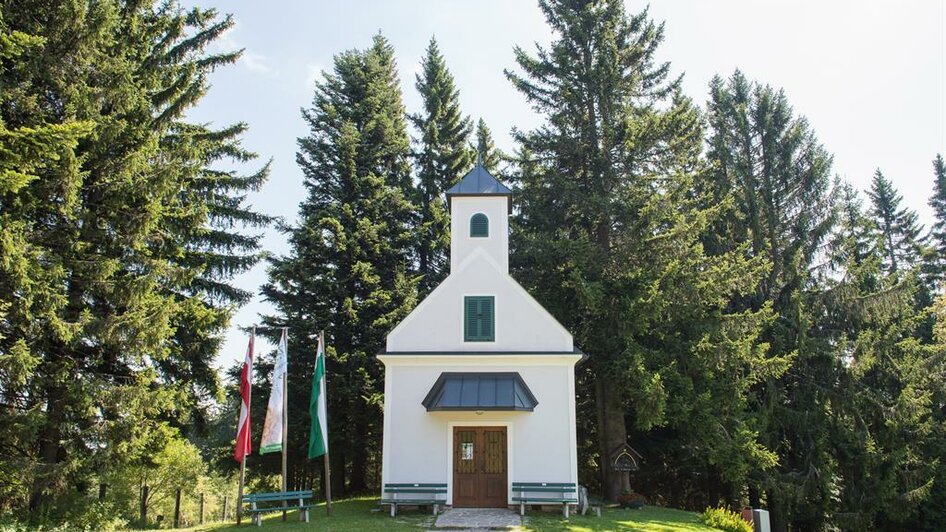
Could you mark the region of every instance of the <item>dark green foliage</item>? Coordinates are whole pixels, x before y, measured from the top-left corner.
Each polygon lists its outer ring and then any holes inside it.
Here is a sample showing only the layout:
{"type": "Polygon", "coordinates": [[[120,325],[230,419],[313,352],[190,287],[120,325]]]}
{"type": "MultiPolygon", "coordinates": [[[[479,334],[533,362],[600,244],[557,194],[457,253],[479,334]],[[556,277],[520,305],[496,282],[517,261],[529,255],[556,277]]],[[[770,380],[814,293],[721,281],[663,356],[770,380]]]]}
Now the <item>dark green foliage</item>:
{"type": "Polygon", "coordinates": [[[4,370],[0,471],[3,509],[28,507],[34,520],[57,515],[51,502],[88,495],[95,477],[123,464],[142,463],[155,451],[153,436],[167,425],[188,426],[217,394],[217,377],[210,365],[234,305],[244,297],[227,282],[258,260],[256,239],[241,234],[243,223],[265,224],[266,218],[246,210],[242,195],[262,182],[266,170],[247,179],[217,167],[223,162],[253,158],[237,144],[243,125],[217,131],[185,123],[183,116],[205,93],[209,71],[236,60],[237,53],[208,53],[206,47],[233,24],[210,10],[183,11],[173,4],[74,1],[57,4],[25,1],[2,4],[0,42],[3,66],[0,72],[0,165],[5,189],[0,201],[4,238],[0,356],[4,370]]]}
{"type": "Polygon", "coordinates": [[[311,485],[313,467],[305,463],[308,429],[308,394],[291,391],[309,390],[319,330],[325,329],[327,342],[328,406],[332,427],[344,427],[329,432],[334,493],[362,492],[379,481],[374,476],[380,458],[382,367],[373,358],[383,348],[385,336],[415,304],[417,281],[409,272],[413,240],[410,226],[415,212],[408,199],[412,189],[409,171],[409,141],[392,48],[380,34],[366,51],[347,51],[335,57],[334,70],[317,84],[312,107],[302,112],[311,134],[300,139],[297,160],[304,173],[308,196],[300,203],[298,224],[284,228],[291,245],[290,254],[270,260],[269,281],[263,288],[263,295],[274,304],[279,314],[264,318],[267,328],[289,327],[290,404],[289,453],[292,486],[311,485]]]}
{"type": "Polygon", "coordinates": [[[917,266],[922,255],[921,226],[917,225],[917,213],[905,207],[899,207],[903,197],[895,190],[892,183],[878,169],[875,172],[868,195],[871,200],[870,214],[882,238],[884,271],[890,274],[897,274],[917,266]]]}
{"type": "Polygon", "coordinates": [[[487,126],[484,120],[480,118],[477,123],[475,133],[475,137],[476,143],[474,147],[475,152],[482,165],[494,176],[499,175],[499,164],[506,159],[506,155],[495,146],[490,129],[487,126]]]}
{"type": "Polygon", "coordinates": [[[714,249],[727,249],[742,242],[750,242],[752,255],[765,256],[773,266],[749,306],[755,309],[765,302],[775,300],[787,305],[793,293],[806,284],[809,267],[835,221],[830,171],[831,158],[818,142],[805,119],[794,117],[785,95],[769,87],[749,82],[738,70],[727,82],[718,76],[711,81],[708,120],[711,127],[708,156],[713,165],[712,178],[708,184],[715,199],[733,195],[736,211],[719,225],[710,244],[714,249]]]}
{"type": "Polygon", "coordinates": [[[899,206],[900,199],[890,183],[878,173],[871,194],[872,208],[868,216],[852,186],[832,187],[829,158],[803,119],[794,119],[783,94],[749,82],[738,71],[727,83],[718,78],[712,82],[709,120],[713,130],[709,143],[714,172],[707,185],[717,198],[736,197],[737,215],[724,219],[707,245],[716,250],[747,240],[752,254],[770,259],[774,268],[752,298],[735,298],[731,304],[749,309],[769,303],[779,316],[764,334],[773,355],[783,354],[792,361],[787,373],[756,388],[755,417],[762,428],[763,440],[778,456],[777,468],[749,472],[747,491],[752,506],[763,505],[771,511],[774,530],[814,530],[823,528],[900,530],[912,528],[931,503],[939,469],[933,453],[943,445],[936,427],[935,382],[927,376],[943,372],[943,361],[928,357],[917,333],[924,318],[916,268],[921,253],[915,215],[899,206]]]}
{"type": "Polygon", "coordinates": [[[746,241],[750,255],[768,261],[772,267],[748,298],[735,298],[732,303],[738,309],[754,309],[769,306],[779,315],[762,336],[770,344],[770,356],[792,361],[789,370],[781,377],[771,376],[755,387],[753,405],[755,424],[762,432],[762,442],[779,456],[777,468],[748,472],[749,502],[755,506],[763,492],[777,528],[782,527],[789,518],[796,527],[819,529],[830,497],[830,475],[815,475],[813,471],[830,471],[831,461],[825,439],[830,416],[822,406],[825,399],[822,391],[832,386],[832,355],[814,348],[807,333],[814,317],[807,296],[814,279],[817,258],[837,219],[836,196],[830,173],[831,158],[817,140],[804,118],[795,117],[784,93],[750,82],[738,71],[727,82],[718,77],[710,83],[709,122],[712,129],[709,139],[709,155],[713,170],[706,185],[715,198],[734,197],[736,210],[720,222],[707,244],[712,249],[727,249],[746,241]]]}
{"type": "MultiPolygon", "coordinates": [[[[890,283],[896,283],[905,279],[912,279],[915,284],[914,305],[915,311],[921,311],[932,304],[935,287],[935,266],[931,266],[930,256],[935,252],[928,248],[925,240],[921,235],[923,228],[918,224],[916,212],[906,207],[900,208],[902,197],[878,169],[875,173],[868,195],[871,200],[870,214],[874,224],[882,259],[883,272],[890,276],[890,283]]],[[[932,320],[928,318],[916,322],[916,336],[927,342],[931,341],[932,331],[932,320]]]]}
{"type": "Polygon", "coordinates": [[[831,424],[824,428],[824,453],[830,456],[833,485],[838,494],[825,509],[827,520],[835,526],[852,530],[874,529],[897,530],[905,528],[929,502],[937,460],[928,452],[937,445],[933,421],[936,411],[929,402],[934,392],[927,371],[942,371],[942,362],[925,360],[924,349],[912,335],[922,315],[914,310],[913,297],[916,287],[913,276],[902,280],[894,275],[884,276],[882,237],[875,237],[876,246],[863,246],[865,228],[874,236],[873,225],[860,211],[859,203],[853,195],[845,193],[842,211],[851,215],[841,217],[832,254],[837,260],[832,274],[821,280],[819,289],[810,295],[812,314],[819,317],[810,333],[809,348],[834,358],[830,380],[821,377],[818,382],[834,384],[820,392],[830,413],[831,424]]]}
{"type": "Polygon", "coordinates": [[[459,91],[439,49],[436,40],[432,38],[422,61],[422,72],[416,76],[416,87],[423,100],[423,111],[411,116],[411,121],[420,134],[415,160],[417,171],[417,186],[413,198],[419,212],[419,219],[414,230],[418,272],[421,276],[419,287],[420,297],[426,296],[449,272],[448,255],[449,241],[449,214],[443,193],[469,170],[473,159],[467,145],[472,129],[471,120],[462,114],[459,104],[459,91]]]}
{"type": "MultiPolygon", "coordinates": [[[[859,197],[857,190],[848,183],[841,185],[839,200],[839,215],[836,229],[831,242],[829,254],[831,268],[843,270],[852,265],[859,268],[872,259],[879,257],[877,250],[882,244],[877,233],[875,223],[864,213],[863,202],[859,197]]],[[[876,290],[879,286],[879,280],[875,277],[862,280],[867,284],[862,287],[867,290],[876,290]]]]}
{"type": "Polygon", "coordinates": [[[934,176],[933,193],[929,200],[929,205],[933,208],[934,223],[927,238],[930,246],[926,262],[930,277],[935,289],[942,291],[944,279],[946,279],[946,163],[939,153],[933,161],[934,176]]]}
{"type": "MultiPolygon", "coordinates": [[[[581,417],[596,418],[594,460],[603,465],[613,450],[629,439],[649,456],[647,472],[679,484],[701,482],[692,471],[724,487],[714,492],[724,497],[748,470],[772,466],[773,456],[760,444],[745,415],[746,393],[753,381],[778,374],[779,365],[765,358],[765,346],[757,342],[757,334],[768,315],[766,308],[733,313],[727,308],[730,296],[750,293],[763,274],[764,262],[747,258],[744,247],[708,256],[700,239],[731,204],[727,200],[707,208],[708,198],[693,194],[703,133],[699,112],[680,91],[680,79],[671,77],[669,65],[654,59],[664,31],[644,13],[627,16],[620,1],[544,1],[539,4],[556,36],[549,49],[540,47],[534,57],[518,47],[515,54],[522,74],[507,71],[507,76],[546,120],[546,125],[527,133],[515,133],[520,146],[513,262],[514,275],[575,335],[575,344],[591,355],[579,378],[581,417]],[[666,469],[685,454],[694,468],[671,480],[666,469]]],[[[611,500],[622,492],[620,476],[601,466],[603,492],[611,500]]],[[[633,487],[650,496],[662,488],[648,478],[633,487]]],[[[686,488],[668,503],[679,503],[686,488]]]]}

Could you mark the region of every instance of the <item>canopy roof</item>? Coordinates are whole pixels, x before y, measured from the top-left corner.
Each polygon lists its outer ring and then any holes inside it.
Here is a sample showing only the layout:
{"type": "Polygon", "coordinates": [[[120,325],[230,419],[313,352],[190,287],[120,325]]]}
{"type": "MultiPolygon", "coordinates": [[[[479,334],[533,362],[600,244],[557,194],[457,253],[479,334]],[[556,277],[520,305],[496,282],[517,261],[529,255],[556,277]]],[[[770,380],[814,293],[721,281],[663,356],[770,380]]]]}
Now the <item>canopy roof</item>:
{"type": "Polygon", "coordinates": [[[441,374],[422,402],[428,411],[471,411],[482,410],[505,411],[533,411],[538,402],[519,374],[515,372],[505,373],[460,373],[446,372],[441,374]]]}

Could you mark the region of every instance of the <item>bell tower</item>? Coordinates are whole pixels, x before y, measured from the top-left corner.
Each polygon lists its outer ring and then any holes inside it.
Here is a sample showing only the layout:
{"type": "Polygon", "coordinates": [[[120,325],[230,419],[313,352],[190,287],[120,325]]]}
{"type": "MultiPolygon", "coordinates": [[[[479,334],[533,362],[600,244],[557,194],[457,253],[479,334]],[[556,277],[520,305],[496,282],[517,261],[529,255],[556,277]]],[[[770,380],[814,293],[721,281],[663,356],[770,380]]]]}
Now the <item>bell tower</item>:
{"type": "Polygon", "coordinates": [[[478,249],[482,249],[493,260],[498,264],[504,273],[508,273],[509,235],[508,218],[511,211],[511,199],[512,191],[493,176],[479,163],[447,192],[446,196],[451,216],[451,231],[450,264],[451,272],[455,272],[461,263],[478,249]]]}

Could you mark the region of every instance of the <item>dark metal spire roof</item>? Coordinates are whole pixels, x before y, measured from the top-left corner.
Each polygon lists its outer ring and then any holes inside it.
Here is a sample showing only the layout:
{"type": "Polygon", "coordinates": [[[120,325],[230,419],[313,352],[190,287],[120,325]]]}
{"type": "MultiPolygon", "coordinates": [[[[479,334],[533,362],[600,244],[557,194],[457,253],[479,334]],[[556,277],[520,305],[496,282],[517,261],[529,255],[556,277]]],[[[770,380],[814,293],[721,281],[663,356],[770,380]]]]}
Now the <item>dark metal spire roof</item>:
{"type": "Polygon", "coordinates": [[[481,164],[478,164],[452,187],[446,191],[448,205],[453,196],[483,196],[494,195],[511,197],[512,193],[511,189],[501,183],[484,168],[481,164]]]}

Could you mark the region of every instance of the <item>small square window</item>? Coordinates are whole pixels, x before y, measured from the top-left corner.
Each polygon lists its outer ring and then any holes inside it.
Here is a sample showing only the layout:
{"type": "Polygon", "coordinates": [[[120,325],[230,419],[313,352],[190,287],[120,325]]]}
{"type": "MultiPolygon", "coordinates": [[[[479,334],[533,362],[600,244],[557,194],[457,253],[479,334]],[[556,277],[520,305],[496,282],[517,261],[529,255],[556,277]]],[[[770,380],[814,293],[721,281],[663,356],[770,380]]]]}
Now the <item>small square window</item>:
{"type": "Polygon", "coordinates": [[[470,442],[462,442],[461,445],[461,460],[473,460],[474,443],[470,442]]]}

